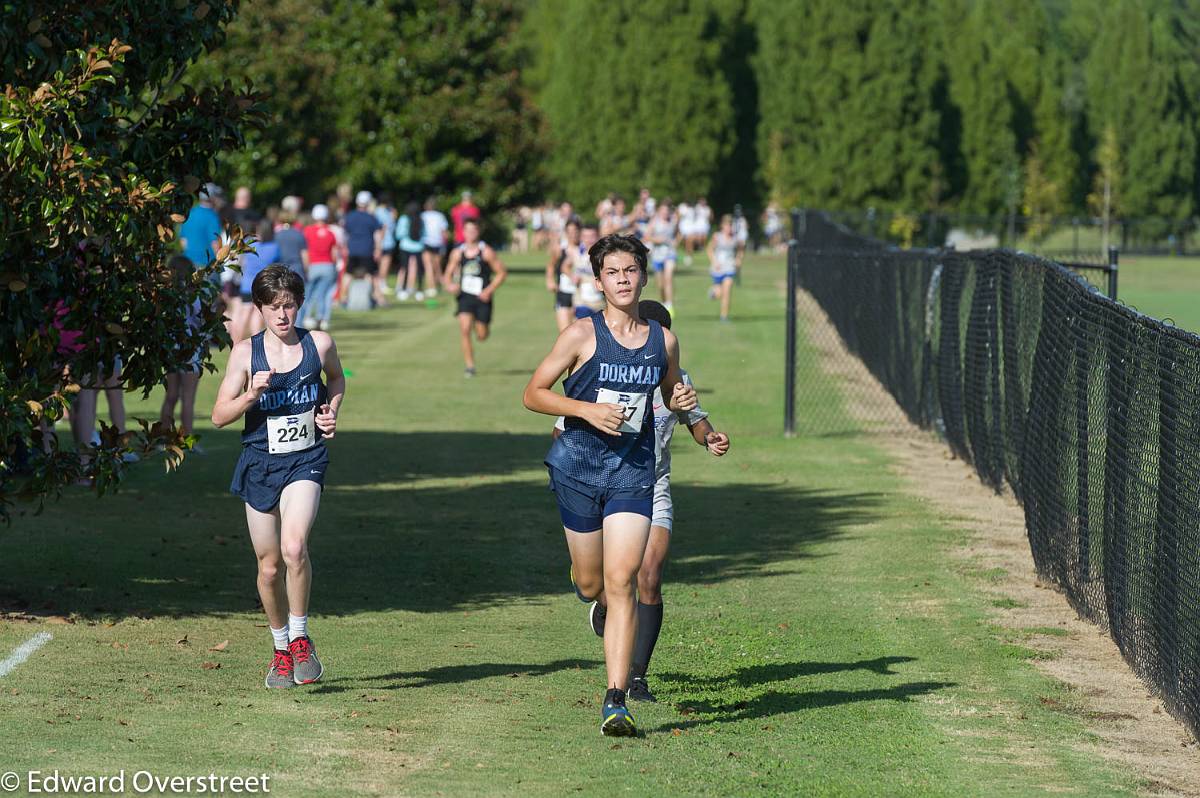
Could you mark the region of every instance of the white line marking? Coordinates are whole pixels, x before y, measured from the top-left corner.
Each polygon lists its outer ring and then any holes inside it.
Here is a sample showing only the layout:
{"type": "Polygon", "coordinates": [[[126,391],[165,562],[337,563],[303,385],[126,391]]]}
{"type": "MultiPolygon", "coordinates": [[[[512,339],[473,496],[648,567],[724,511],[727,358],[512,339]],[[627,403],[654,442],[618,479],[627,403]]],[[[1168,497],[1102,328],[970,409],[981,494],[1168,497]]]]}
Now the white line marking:
{"type": "Polygon", "coordinates": [[[49,632],[39,632],[24,643],[17,647],[9,657],[0,662],[0,678],[6,676],[42,646],[53,638],[49,632]]]}

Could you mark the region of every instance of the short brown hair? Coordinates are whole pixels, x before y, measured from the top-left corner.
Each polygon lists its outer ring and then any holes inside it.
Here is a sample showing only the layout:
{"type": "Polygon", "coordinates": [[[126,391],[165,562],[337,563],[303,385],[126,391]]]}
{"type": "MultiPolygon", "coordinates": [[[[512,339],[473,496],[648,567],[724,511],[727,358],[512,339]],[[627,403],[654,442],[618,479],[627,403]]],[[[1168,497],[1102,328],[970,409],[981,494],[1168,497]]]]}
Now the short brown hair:
{"type": "Polygon", "coordinates": [[[255,305],[261,309],[263,305],[270,305],[283,293],[289,294],[298,306],[303,305],[305,297],[305,286],[303,278],[296,272],[287,266],[276,264],[267,267],[256,276],[252,284],[252,298],[255,305]]]}

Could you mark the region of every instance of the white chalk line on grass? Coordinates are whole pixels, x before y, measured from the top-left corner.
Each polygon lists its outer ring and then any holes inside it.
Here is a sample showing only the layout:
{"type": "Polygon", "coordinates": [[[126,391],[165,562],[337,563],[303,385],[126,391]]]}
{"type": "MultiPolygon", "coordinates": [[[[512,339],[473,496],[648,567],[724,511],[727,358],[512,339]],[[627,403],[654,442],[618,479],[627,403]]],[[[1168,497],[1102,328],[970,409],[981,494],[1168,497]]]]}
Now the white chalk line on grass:
{"type": "Polygon", "coordinates": [[[7,658],[0,662],[0,678],[5,677],[28,658],[38,649],[53,638],[49,632],[43,632],[38,633],[15,649],[7,658]]]}

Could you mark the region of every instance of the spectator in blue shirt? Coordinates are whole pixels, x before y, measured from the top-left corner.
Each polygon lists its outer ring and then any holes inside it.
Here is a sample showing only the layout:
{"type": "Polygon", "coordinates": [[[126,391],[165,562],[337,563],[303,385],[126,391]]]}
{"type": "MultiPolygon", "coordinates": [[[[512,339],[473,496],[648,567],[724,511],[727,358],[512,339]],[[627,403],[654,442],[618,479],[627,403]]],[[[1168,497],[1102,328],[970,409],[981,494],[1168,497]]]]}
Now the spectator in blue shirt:
{"type": "Polygon", "coordinates": [[[377,259],[381,256],[383,227],[378,220],[369,210],[374,198],[369,191],[360,191],[356,198],[356,209],[347,213],[342,220],[342,226],[346,233],[347,271],[355,277],[376,274],[377,259]]]}
{"type": "Polygon", "coordinates": [[[213,204],[221,198],[221,190],[215,184],[209,183],[205,187],[179,231],[179,236],[184,255],[197,267],[207,266],[214,258],[221,245],[222,225],[213,204]]]}

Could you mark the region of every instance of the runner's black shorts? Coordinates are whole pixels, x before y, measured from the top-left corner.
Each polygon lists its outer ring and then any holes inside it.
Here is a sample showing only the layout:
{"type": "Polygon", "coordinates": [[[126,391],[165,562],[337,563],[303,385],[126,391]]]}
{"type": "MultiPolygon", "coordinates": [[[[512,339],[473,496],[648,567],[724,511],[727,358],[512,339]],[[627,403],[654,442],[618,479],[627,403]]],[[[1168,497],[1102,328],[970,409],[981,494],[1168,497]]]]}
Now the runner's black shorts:
{"type": "Polygon", "coordinates": [[[458,297],[456,314],[470,314],[478,321],[485,324],[490,324],[492,318],[493,308],[493,302],[484,302],[473,294],[460,293],[458,297]]]}
{"type": "Polygon", "coordinates": [[[574,303],[574,294],[560,291],[556,291],[555,308],[558,309],[568,309],[572,307],[574,303]]]}

